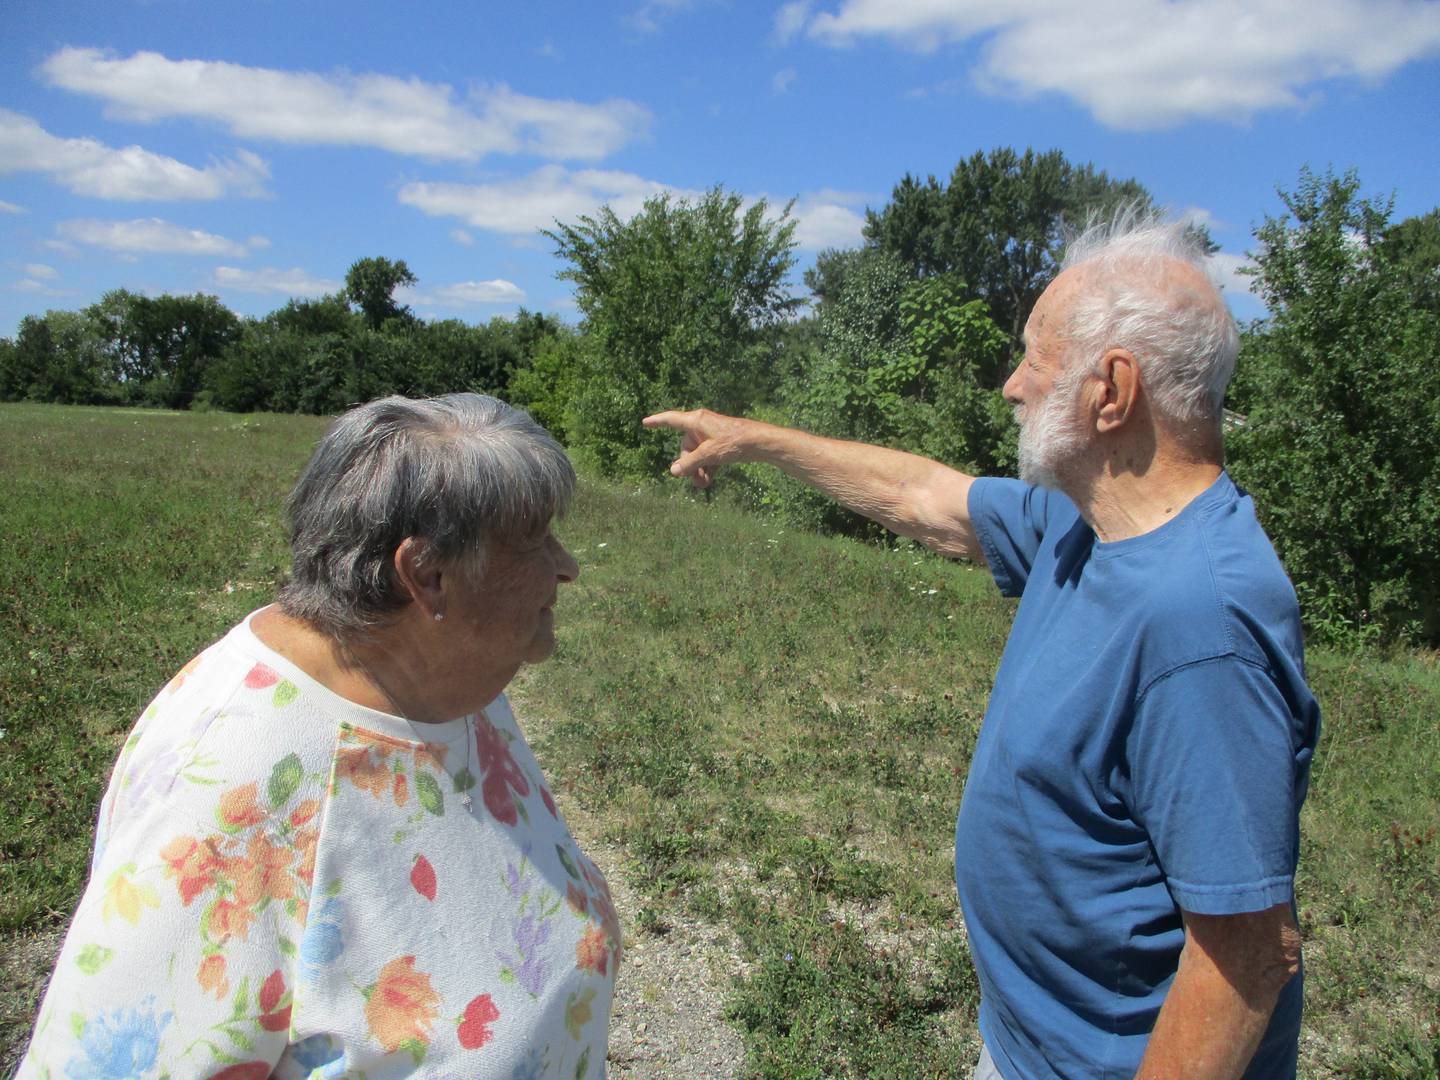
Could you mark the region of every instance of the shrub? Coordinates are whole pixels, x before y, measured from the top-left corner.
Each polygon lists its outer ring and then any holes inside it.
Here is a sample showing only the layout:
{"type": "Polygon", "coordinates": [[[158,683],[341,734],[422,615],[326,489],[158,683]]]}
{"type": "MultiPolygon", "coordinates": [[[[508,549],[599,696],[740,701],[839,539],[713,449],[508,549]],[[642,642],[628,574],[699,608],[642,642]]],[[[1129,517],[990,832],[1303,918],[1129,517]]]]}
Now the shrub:
{"type": "Polygon", "coordinates": [[[1281,192],[1288,214],[1268,219],[1258,231],[1257,284],[1272,316],[1244,335],[1237,405],[1248,414],[1230,441],[1236,480],[1256,493],[1262,518],[1296,586],[1308,625],[1324,637],[1440,640],[1440,548],[1434,541],[1440,530],[1440,376],[1440,316],[1417,302],[1410,266],[1384,243],[1391,204],[1359,198],[1355,174],[1317,176],[1306,170],[1293,194],[1281,192]]]}

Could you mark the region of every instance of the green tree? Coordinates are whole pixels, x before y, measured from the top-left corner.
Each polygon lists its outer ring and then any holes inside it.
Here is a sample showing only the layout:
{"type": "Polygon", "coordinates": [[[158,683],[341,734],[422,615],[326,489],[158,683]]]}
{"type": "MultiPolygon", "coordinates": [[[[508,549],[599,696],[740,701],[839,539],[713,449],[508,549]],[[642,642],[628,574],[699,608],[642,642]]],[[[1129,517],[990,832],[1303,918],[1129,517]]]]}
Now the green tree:
{"type": "Polygon", "coordinates": [[[138,400],[139,390],[154,374],[149,350],[143,347],[137,310],[144,297],[124,289],[116,289],[105,293],[100,300],[85,310],[87,317],[99,328],[110,367],[126,401],[138,400]]]}
{"type": "Polygon", "coordinates": [[[1249,391],[1246,421],[1230,438],[1234,474],[1255,493],[1260,514],[1294,582],[1310,626],[1322,632],[1440,640],[1440,421],[1440,316],[1417,301],[1416,284],[1405,263],[1386,250],[1391,203],[1362,197],[1355,173],[1317,175],[1306,169],[1293,193],[1280,192],[1287,213],[1267,219],[1257,231],[1256,282],[1271,317],[1246,333],[1240,361],[1249,391]]]}
{"type": "Polygon", "coordinates": [[[171,408],[187,408],[206,381],[208,370],[241,335],[241,320],[214,296],[197,293],[189,296],[162,295],[153,299],[121,289],[112,291],[85,311],[101,338],[109,370],[114,372],[125,401],[140,401],[171,408]]]}
{"type": "Polygon", "coordinates": [[[1150,208],[1151,196],[1136,179],[1113,179],[1090,164],[1072,165],[1058,149],[1040,153],[998,147],[987,154],[979,152],[957,163],[947,183],[906,175],[892,191],[890,202],[880,210],[867,212],[866,241],[893,255],[919,275],[955,274],[970,287],[971,297],[985,300],[992,318],[1009,336],[1015,352],[1020,352],[1021,333],[1036,300],[1055,275],[1067,228],[1085,224],[1091,213],[1105,215],[1124,202],[1150,208]]]}
{"type": "MultiPolygon", "coordinates": [[[[791,374],[783,391],[784,414],[763,416],[817,433],[910,450],[974,471],[995,472],[1014,464],[1013,435],[1009,409],[991,383],[1008,365],[1008,339],[990,318],[983,301],[971,298],[966,285],[951,273],[916,279],[898,258],[876,247],[852,253],[831,297],[819,306],[817,344],[806,363],[791,374]]],[[[797,525],[829,531],[881,535],[881,531],[800,483],[772,469],[745,469],[743,497],[764,509],[778,512],[797,525]]]]}
{"type": "Polygon", "coordinates": [[[562,329],[554,335],[539,339],[524,363],[512,373],[507,390],[507,401],[526,410],[557,439],[568,444],[570,440],[569,423],[576,407],[584,373],[598,366],[586,354],[594,346],[591,337],[562,329]]]}
{"type": "Polygon", "coordinates": [[[1386,230],[1380,241],[1381,253],[1396,264],[1397,270],[1404,276],[1417,304],[1432,312],[1440,312],[1440,208],[1423,215],[1409,218],[1386,230]]]}
{"type": "Polygon", "coordinates": [[[346,336],[355,332],[364,320],[350,309],[348,297],[343,291],[313,299],[292,299],[283,307],[266,316],[266,321],[272,322],[278,327],[297,332],[305,336],[316,336],[327,334],[346,336]]]}
{"type": "Polygon", "coordinates": [[[520,351],[508,319],[498,318],[485,325],[472,325],[456,319],[439,320],[415,326],[411,332],[415,355],[415,364],[409,380],[403,378],[396,384],[410,394],[431,395],[466,390],[490,394],[502,394],[511,372],[520,359],[520,351]]]}
{"type": "Polygon", "coordinates": [[[764,200],[744,210],[741,197],[716,188],[693,201],[660,194],[627,222],[608,208],[545,233],[568,266],[558,276],[576,283],[576,299],[595,347],[584,351],[585,365],[571,407],[571,446],[608,473],[654,477],[674,453],[673,438],[641,430],[639,420],[649,412],[664,408],[703,405],[741,412],[773,386],[767,343],[777,325],[801,303],[789,295],[785,279],[793,263],[793,228],[788,205],[777,219],[768,219],[764,200]]]}
{"type": "Polygon", "coordinates": [[[70,404],[94,404],[116,399],[115,382],[100,328],[82,312],[50,310],[43,316],[28,316],[23,319],[0,374],[0,400],[29,400],[70,404]]]}
{"type": "Polygon", "coordinates": [[[345,296],[362,311],[367,327],[377,331],[390,319],[408,321],[412,318],[409,307],[396,303],[393,294],[399,287],[416,285],[418,280],[403,260],[393,260],[383,257],[365,257],[354,262],[347,271],[345,279],[345,296]]]}
{"type": "Polygon", "coordinates": [[[0,338],[0,401],[10,401],[22,399],[24,395],[24,384],[18,366],[18,349],[15,341],[10,338],[0,338]]]}
{"type": "Polygon", "coordinates": [[[48,372],[57,365],[56,347],[50,325],[43,317],[30,315],[23,318],[19,324],[10,366],[5,378],[4,395],[6,400],[48,400],[48,372]]]}

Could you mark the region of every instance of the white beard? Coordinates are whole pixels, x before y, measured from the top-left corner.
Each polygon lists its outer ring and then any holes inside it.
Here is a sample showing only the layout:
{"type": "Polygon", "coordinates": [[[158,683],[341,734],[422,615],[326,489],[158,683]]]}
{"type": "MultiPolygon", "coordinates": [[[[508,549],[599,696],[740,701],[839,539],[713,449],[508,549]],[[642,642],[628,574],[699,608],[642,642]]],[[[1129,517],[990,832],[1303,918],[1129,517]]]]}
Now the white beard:
{"type": "Polygon", "coordinates": [[[1064,477],[1088,443],[1088,433],[1078,409],[1078,391],[1084,380],[1084,371],[1075,371],[1070,379],[1062,375],[1038,405],[1025,408],[1025,418],[1021,419],[1021,408],[1016,408],[1016,419],[1020,426],[1019,445],[1019,478],[1028,483],[1056,490],[1064,490],[1064,477]]]}

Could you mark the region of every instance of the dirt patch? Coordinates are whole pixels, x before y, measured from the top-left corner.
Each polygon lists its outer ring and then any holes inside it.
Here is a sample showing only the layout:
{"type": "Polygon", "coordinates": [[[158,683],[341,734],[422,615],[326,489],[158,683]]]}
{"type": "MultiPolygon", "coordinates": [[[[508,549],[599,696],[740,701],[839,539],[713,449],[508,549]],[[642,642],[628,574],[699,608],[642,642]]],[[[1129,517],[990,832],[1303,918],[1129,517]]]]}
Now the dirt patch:
{"type": "Polygon", "coordinates": [[[12,936],[0,944],[0,1076],[10,1076],[24,1054],[42,995],[63,940],[63,930],[56,929],[27,937],[12,936]]]}
{"type": "Polygon", "coordinates": [[[598,828],[572,807],[566,811],[567,822],[583,850],[606,874],[622,924],[624,954],[617,982],[608,1058],[610,1076],[639,1079],[672,1078],[679,1080],[723,1080],[741,1075],[745,1049],[740,1036],[722,1017],[723,1001],[741,968],[736,942],[725,930],[667,911],[664,933],[644,933],[636,929],[635,916],[644,902],[625,880],[623,849],[598,840],[598,828]]]}

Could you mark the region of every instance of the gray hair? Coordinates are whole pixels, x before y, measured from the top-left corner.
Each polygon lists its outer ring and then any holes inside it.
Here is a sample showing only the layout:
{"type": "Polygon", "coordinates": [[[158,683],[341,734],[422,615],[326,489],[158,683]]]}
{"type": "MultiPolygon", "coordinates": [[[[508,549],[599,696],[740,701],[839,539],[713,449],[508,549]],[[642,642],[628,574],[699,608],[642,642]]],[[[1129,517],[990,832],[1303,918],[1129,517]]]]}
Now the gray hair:
{"type": "Polygon", "coordinates": [[[1183,424],[1221,420],[1225,390],[1232,376],[1239,345],[1238,330],[1210,276],[1207,255],[1197,234],[1182,221],[1164,221],[1159,215],[1132,204],[1121,208],[1110,221],[1091,223],[1068,244],[1061,270],[1084,267],[1087,286],[1072,306],[1065,332],[1069,352],[1096,364],[1108,348],[1127,348],[1141,361],[1142,378],[1159,417],[1183,424]],[[1177,262],[1198,272],[1201,286],[1170,273],[1177,262]]]}
{"type": "Polygon", "coordinates": [[[394,579],[393,558],[398,545],[411,536],[427,540],[423,558],[459,565],[479,579],[489,543],[521,540],[542,533],[551,519],[564,513],[574,492],[575,473],[562,447],[525,412],[487,395],[458,393],[421,401],[392,395],[354,408],[337,418],[322,439],[287,502],[293,560],[292,575],[277,597],[282,610],[340,641],[364,634],[410,601],[394,579]]]}

